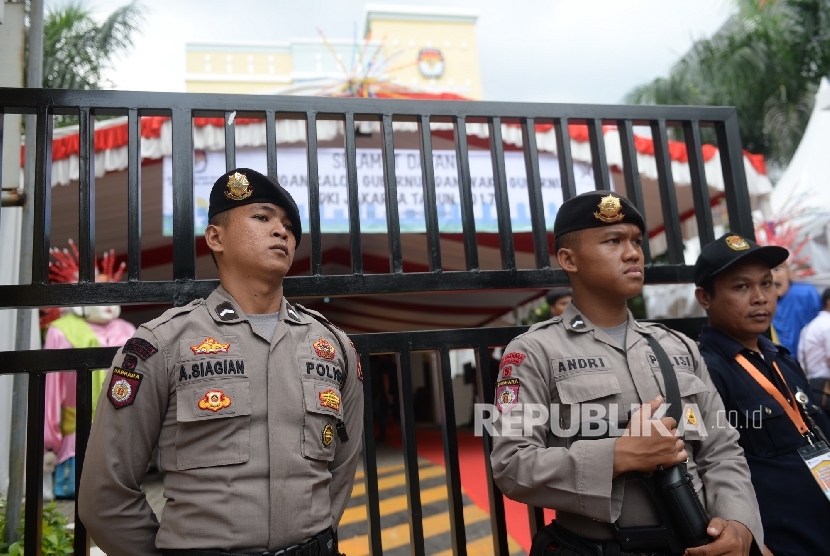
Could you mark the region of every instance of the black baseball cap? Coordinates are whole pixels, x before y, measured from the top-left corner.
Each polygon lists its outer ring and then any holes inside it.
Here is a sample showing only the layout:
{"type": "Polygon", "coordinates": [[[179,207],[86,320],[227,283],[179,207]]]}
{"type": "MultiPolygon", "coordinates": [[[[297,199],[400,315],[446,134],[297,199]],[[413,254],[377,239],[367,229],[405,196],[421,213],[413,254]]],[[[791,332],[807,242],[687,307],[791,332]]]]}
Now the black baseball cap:
{"type": "Polygon", "coordinates": [[[568,233],[585,229],[600,227],[620,223],[630,223],[636,225],[644,235],[646,228],[643,216],[629,200],[619,194],[606,190],[599,190],[581,194],[566,201],[560,206],[556,215],[553,232],[556,240],[555,250],[558,251],[561,237],[568,233]]]}
{"type": "Polygon", "coordinates": [[[237,168],[229,171],[217,179],[213,186],[210,194],[208,216],[209,220],[215,215],[237,207],[255,203],[272,203],[284,209],[291,221],[297,247],[300,242],[302,231],[300,216],[298,208],[293,198],[276,180],[249,168],[237,168]]]}
{"type": "Polygon", "coordinates": [[[768,264],[770,268],[774,268],[787,260],[789,252],[786,248],[772,245],[766,246],[761,246],[749,239],[734,233],[727,233],[704,247],[695,264],[694,271],[695,286],[699,286],[739,261],[752,257],[758,258],[768,264]]]}

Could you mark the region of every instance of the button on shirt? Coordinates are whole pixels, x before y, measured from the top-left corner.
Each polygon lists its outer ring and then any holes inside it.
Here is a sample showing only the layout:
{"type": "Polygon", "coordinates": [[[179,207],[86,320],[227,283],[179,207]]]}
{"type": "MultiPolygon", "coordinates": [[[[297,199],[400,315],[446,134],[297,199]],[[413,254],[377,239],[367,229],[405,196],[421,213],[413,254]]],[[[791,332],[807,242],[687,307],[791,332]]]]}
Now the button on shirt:
{"type": "Polygon", "coordinates": [[[270,342],[257,334],[233,298],[220,286],[207,298],[168,311],[158,319],[142,325],[115,358],[113,368],[109,370],[89,439],[79,496],[79,512],[94,541],[109,555],[158,556],[163,549],[212,549],[239,553],[273,551],[304,542],[330,526],[336,527],[348,501],[360,450],[363,415],[363,390],[355,354],[345,333],[334,333],[315,318],[283,299],[277,326],[270,342]],[[164,480],[165,505],[160,525],[140,489],[154,446],[158,445],[164,480]],[[342,442],[336,431],[339,420],[344,421],[349,442],[342,442]]]}
{"type": "MultiPolygon", "coordinates": [[[[724,417],[738,430],[742,447],[752,475],[752,481],[760,509],[766,544],[774,554],[801,556],[825,554],[830,546],[830,502],[822,492],[798,453],[798,449],[808,445],[808,441],[797,430],[781,405],[734,360],[740,352],[772,381],[773,377],[772,362],[776,362],[793,395],[799,387],[810,397],[808,384],[796,361],[783,349],[762,336],[757,339],[762,356],[750,354],[744,346],[718,329],[705,326],[700,336],[700,350],[727,411],[724,417]]],[[[810,399],[807,412],[826,435],[830,433],[830,421],[810,399]]],[[[786,398],[790,394],[780,386],[780,379],[776,377],[775,383],[786,398]]]]}
{"type": "Polygon", "coordinates": [[[830,312],[823,311],[803,329],[799,347],[798,359],[808,378],[821,378],[830,379],[830,365],[828,365],[828,357],[830,357],[830,312]]]}
{"type": "Polygon", "coordinates": [[[507,496],[521,502],[557,510],[557,522],[577,534],[590,539],[613,539],[613,522],[623,527],[660,525],[660,520],[650,496],[633,472],[612,477],[616,437],[577,439],[575,433],[583,410],[600,409],[609,421],[625,420],[630,408],[665,394],[662,372],[645,336],[652,335],[666,351],[677,377],[682,403],[694,406],[694,417],[685,414],[686,448],[689,455],[688,469],[700,498],[711,516],[738,521],[748,527],[758,545],[764,541],[760,518],[747,467],[734,428],[716,426],[723,407],[694,343],[654,324],[636,322],[629,312],[624,348],[580,314],[572,303],[561,316],[538,324],[509,343],[501,362],[496,389],[496,404],[491,462],[496,483],[507,496]],[[529,403],[541,408],[552,408],[543,423],[531,423],[525,433],[522,426],[509,425],[517,412],[519,418],[529,403]]]}

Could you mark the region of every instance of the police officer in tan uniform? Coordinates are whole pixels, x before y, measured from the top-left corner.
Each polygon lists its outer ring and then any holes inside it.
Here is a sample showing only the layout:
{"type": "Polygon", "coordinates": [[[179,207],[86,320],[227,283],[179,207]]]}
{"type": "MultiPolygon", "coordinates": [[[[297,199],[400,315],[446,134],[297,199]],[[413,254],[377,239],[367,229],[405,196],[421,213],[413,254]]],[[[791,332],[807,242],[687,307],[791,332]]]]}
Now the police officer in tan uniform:
{"type": "Polygon", "coordinates": [[[95,542],[109,555],[225,556],[230,555],[333,556],[337,554],[336,528],[349,499],[360,452],[363,417],[362,371],[347,335],[316,314],[283,298],[283,282],[301,238],[300,215],[292,197],[275,181],[251,169],[239,168],[219,178],[212,189],[205,238],[218,266],[221,285],[208,297],[171,310],[140,327],[115,358],[107,377],[88,445],[79,494],[79,515],[95,542]],[[140,488],[154,447],[158,446],[166,500],[160,524],[140,488]]]}
{"type": "Polygon", "coordinates": [[[645,262],[641,246],[645,225],[642,215],[625,198],[608,191],[595,191],[572,198],[560,207],[554,226],[557,260],[572,282],[573,300],[562,315],[535,325],[509,344],[501,361],[497,385],[493,446],[491,461],[496,484],[509,497],[528,504],[555,509],[558,531],[577,536],[584,552],[561,548],[553,554],[584,554],[593,556],[669,552],[661,542],[628,551],[617,530],[648,526],[665,527],[654,500],[638,476],[677,465],[688,458],[687,468],[696,492],[712,521],[701,521],[712,543],[685,551],[689,555],[744,555],[764,544],[759,511],[736,431],[718,414],[724,409],[694,342],[658,325],[636,322],[627,307],[627,300],[641,292],[645,262]],[[671,362],[685,410],[680,422],[664,416],[666,391],[659,362],[646,337],[654,337],[671,362]]]}

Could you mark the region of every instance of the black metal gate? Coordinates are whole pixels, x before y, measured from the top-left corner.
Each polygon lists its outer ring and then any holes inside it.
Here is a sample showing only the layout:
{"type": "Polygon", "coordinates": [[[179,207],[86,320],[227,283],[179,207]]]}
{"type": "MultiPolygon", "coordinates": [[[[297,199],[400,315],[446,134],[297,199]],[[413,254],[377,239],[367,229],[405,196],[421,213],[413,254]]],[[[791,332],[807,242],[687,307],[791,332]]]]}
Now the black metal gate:
{"type": "MultiPolygon", "coordinates": [[[[541,288],[568,284],[563,271],[551,267],[547,238],[552,222],[544,221],[535,124],[554,123],[564,199],[576,195],[568,124],[587,124],[596,189],[610,189],[602,125],[615,125],[619,131],[626,195],[642,209],[644,202],[634,143],[634,126],[647,126],[653,138],[669,264],[652,265],[647,251],[646,283],[692,282],[692,269],[684,264],[681,224],[668,149],[670,128],[678,128],[686,143],[698,233],[703,244],[715,239],[700,139],[701,127],[714,128],[719,149],[730,229],[754,238],[736,114],[734,108],[613,106],[320,98],[266,96],[0,89],[0,114],[36,114],[36,131],[26,147],[36,149],[32,284],[0,285],[0,308],[159,303],[182,305],[209,294],[218,284],[213,280],[195,280],[193,168],[193,117],[222,117],[225,122],[226,167],[235,167],[233,115],[264,119],[267,130],[267,173],[277,176],[276,117],[292,117],[306,122],[311,256],[311,275],[285,278],[285,296],[335,296],[411,292],[541,288]],[[112,115],[128,116],[128,281],[120,283],[94,283],[95,226],[94,217],[95,192],[93,118],[112,115]],[[141,280],[141,201],[140,118],[155,115],[172,116],[174,241],[173,280],[164,281],[141,280]],[[48,278],[50,237],[53,116],[69,114],[79,117],[80,141],[79,235],[80,283],[50,285],[48,278]],[[317,156],[317,119],[336,119],[344,122],[348,182],[351,274],[323,275],[317,156]],[[354,120],[370,119],[380,123],[390,261],[388,274],[365,274],[362,263],[354,120]],[[418,123],[429,272],[403,272],[393,136],[393,120],[418,123]],[[436,207],[430,122],[453,123],[463,226],[464,271],[443,272],[436,207]],[[488,124],[502,262],[499,270],[480,269],[470,180],[466,123],[476,121],[488,124]],[[520,124],[527,177],[536,269],[517,269],[507,194],[502,123],[520,124]]],[[[465,536],[449,351],[468,347],[476,350],[478,402],[493,403],[489,349],[507,344],[523,327],[356,334],[352,338],[367,369],[371,353],[397,353],[411,554],[425,554],[417,461],[409,353],[428,349],[440,355],[441,421],[454,554],[466,555],[465,536]]],[[[25,508],[27,516],[41,515],[45,372],[71,369],[78,370],[76,460],[79,480],[91,422],[90,369],[109,367],[117,348],[0,352],[0,374],[27,373],[29,378],[25,508]]],[[[374,439],[371,433],[363,438],[370,548],[373,555],[382,554],[374,439]]],[[[494,553],[508,555],[502,496],[493,483],[487,462],[494,553]]],[[[27,554],[40,554],[41,520],[27,519],[24,546],[27,554]]],[[[89,541],[82,523],[76,519],[75,554],[88,554],[89,541]]],[[[373,431],[371,395],[365,403],[366,430],[373,431]]],[[[531,528],[539,525],[542,513],[531,509],[531,528]]],[[[371,374],[366,372],[365,392],[371,392],[371,374]]],[[[484,451],[489,454],[489,438],[484,437],[484,451]]]]}

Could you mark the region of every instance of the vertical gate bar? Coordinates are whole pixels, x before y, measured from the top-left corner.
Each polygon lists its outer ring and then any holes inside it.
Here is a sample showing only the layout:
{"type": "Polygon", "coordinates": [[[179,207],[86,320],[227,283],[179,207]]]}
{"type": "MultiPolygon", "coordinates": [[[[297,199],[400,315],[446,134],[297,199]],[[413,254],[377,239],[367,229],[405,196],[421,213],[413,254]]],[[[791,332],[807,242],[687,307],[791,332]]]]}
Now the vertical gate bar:
{"type": "Polygon", "coordinates": [[[176,107],[172,112],[172,138],[173,212],[173,224],[174,246],[173,276],[174,280],[189,280],[195,277],[194,203],[193,150],[192,118],[190,109],[176,107]]]}
{"type": "Polygon", "coordinates": [[[569,122],[567,118],[561,118],[554,121],[554,126],[557,145],[557,151],[560,173],[560,178],[563,196],[563,202],[568,200],[576,195],[576,191],[571,148],[571,141],[569,131],[569,122]]]}
{"type": "Polygon", "coordinates": [[[94,159],[94,128],[89,107],[80,107],[79,112],[79,235],[78,239],[79,257],[79,282],[95,282],[94,268],[95,264],[95,190],[94,159]]]}
{"type": "MultiPolygon", "coordinates": [[[[43,507],[43,471],[44,437],[45,385],[45,374],[40,372],[29,372],[27,424],[26,459],[26,483],[25,516],[41,516],[43,507]]],[[[42,549],[42,519],[25,519],[24,534],[24,550],[27,555],[40,556],[42,549]]]]}
{"type": "Polygon", "coordinates": [[[128,114],[128,282],[140,281],[141,265],[141,139],[140,116],[137,109],[129,109],[128,114]]]}
{"type": "Polygon", "coordinates": [[[402,252],[396,175],[394,145],[394,138],[392,122],[392,114],[382,114],[382,155],[384,179],[388,238],[390,259],[390,273],[399,273],[403,272],[402,263],[402,252]]]}
{"type": "Polygon", "coordinates": [[[466,270],[479,270],[480,266],[477,247],[476,229],[473,208],[473,201],[471,187],[471,179],[466,127],[466,119],[463,115],[454,118],[455,129],[456,163],[458,174],[458,180],[463,238],[463,243],[465,255],[466,270]]]}
{"type": "Polygon", "coordinates": [[[536,268],[541,269],[550,268],[550,258],[544,212],[544,203],[541,190],[541,181],[535,129],[535,120],[531,118],[522,118],[521,125],[524,157],[527,180],[529,207],[530,211],[536,268]]]}
{"type": "Polygon", "coordinates": [[[410,541],[410,550],[411,556],[425,556],[422,505],[420,495],[420,484],[418,459],[415,429],[414,409],[410,354],[407,335],[402,333],[400,351],[397,355],[398,359],[397,364],[399,396],[400,404],[400,420],[402,428],[406,482],[406,491],[409,511],[410,541]]]}
{"type": "MultiPolygon", "coordinates": [[[[633,125],[631,120],[626,119],[617,121],[620,139],[623,162],[623,171],[626,187],[626,196],[630,202],[632,202],[639,211],[645,217],[645,209],[641,183],[638,165],[637,153],[635,149],[634,142],[633,125]]],[[[648,234],[644,234],[642,246],[644,255],[644,259],[647,264],[651,262],[648,234]]]]}
{"type": "Polygon", "coordinates": [[[602,128],[602,121],[598,119],[590,119],[588,124],[589,138],[594,178],[597,190],[610,190],[609,173],[607,163],[603,129],[602,128]]]}
{"type": "Polygon", "coordinates": [[[544,519],[544,513],[543,509],[532,505],[527,506],[528,513],[530,532],[531,538],[540,529],[545,526],[544,519]]]}
{"type": "Polygon", "coordinates": [[[358,181],[356,165],[356,145],[354,127],[354,113],[346,113],[344,123],[345,151],[348,188],[349,223],[350,245],[352,274],[363,274],[362,246],[361,241],[360,211],[358,181]]]}
{"type": "Polygon", "coordinates": [[[507,270],[516,270],[515,253],[510,215],[510,205],[507,190],[507,183],[501,127],[501,118],[495,117],[489,119],[490,150],[493,173],[496,210],[498,223],[502,269],[507,270]]]}
{"type": "MultiPolygon", "coordinates": [[[[494,482],[490,456],[492,449],[492,438],[485,429],[482,433],[482,440],[490,510],[490,520],[493,537],[494,555],[509,555],[503,495],[494,482]]],[[[477,347],[475,355],[476,359],[477,402],[493,408],[495,385],[490,363],[490,355],[488,346],[481,345],[477,347]]]]}
{"type": "Polygon", "coordinates": [[[420,151],[424,209],[429,271],[436,272],[442,271],[442,266],[440,246],[440,234],[438,222],[434,170],[430,122],[430,117],[422,114],[419,118],[420,138],[420,151]]]}
{"type": "Polygon", "coordinates": [[[671,171],[671,162],[668,150],[666,119],[659,119],[651,122],[651,128],[658,174],[658,183],[660,194],[664,227],[669,260],[670,264],[680,264],[684,262],[682,234],[677,204],[675,188],[671,171]]]}
{"type": "Polygon", "coordinates": [[[374,410],[372,400],[372,374],[370,358],[370,353],[365,349],[360,349],[358,355],[362,369],[364,369],[363,380],[364,404],[363,459],[364,476],[366,493],[366,502],[367,520],[370,554],[374,556],[382,556],[383,552],[382,547],[379,502],[377,460],[374,432],[374,410]]]}
{"type": "Polygon", "coordinates": [[[457,430],[451,368],[448,347],[439,348],[441,378],[439,382],[439,395],[442,402],[441,409],[441,421],[444,455],[446,464],[445,473],[448,492],[451,544],[454,556],[466,556],[466,535],[464,517],[464,507],[461,489],[461,482],[458,455],[458,447],[457,430]]]}
{"type": "MultiPolygon", "coordinates": [[[[4,108],[0,105],[0,183],[2,182],[3,170],[3,158],[4,146],[5,112],[4,108]]],[[[0,224],[2,224],[2,218],[0,215],[0,224]]]]}
{"type": "Polygon", "coordinates": [[[236,168],[235,139],[235,111],[225,111],[224,116],[224,122],[225,158],[226,172],[236,168]]]}
{"type": "Polygon", "coordinates": [[[32,284],[48,284],[49,251],[51,238],[51,188],[53,115],[49,106],[39,106],[37,110],[37,119],[34,145],[29,141],[29,146],[36,149],[36,159],[34,193],[35,198],[28,201],[34,203],[32,258],[32,284]]]}
{"type": "Polygon", "coordinates": [[[707,245],[715,239],[709,192],[704,167],[704,162],[702,157],[699,121],[683,121],[683,127],[691,179],[691,184],[700,244],[701,248],[707,245]]]}
{"type": "Polygon", "coordinates": [[[266,146],[267,168],[267,175],[272,178],[277,179],[278,175],[276,133],[275,114],[275,110],[265,110],[266,119],[266,146]]]}
{"type": "Polygon", "coordinates": [[[311,273],[315,276],[322,276],[322,245],[319,202],[318,148],[317,143],[317,113],[309,110],[306,114],[307,120],[307,158],[309,209],[309,225],[311,240],[311,273]]]}
{"type": "MultiPolygon", "coordinates": [[[[80,493],[80,483],[89,436],[92,419],[92,406],[95,402],[92,396],[92,372],[102,372],[89,369],[77,369],[76,374],[76,418],[75,461],[76,469],[75,484],[75,492],[80,493]]],[[[74,554],[88,556],[89,546],[89,538],[86,530],[78,515],[78,505],[75,504],[74,554]]]]}
{"type": "Polygon", "coordinates": [[[730,230],[754,241],[755,235],[751,212],[751,206],[746,179],[741,142],[737,119],[737,114],[734,110],[723,122],[716,125],[716,133],[724,181],[724,190],[726,199],[730,230]]]}

